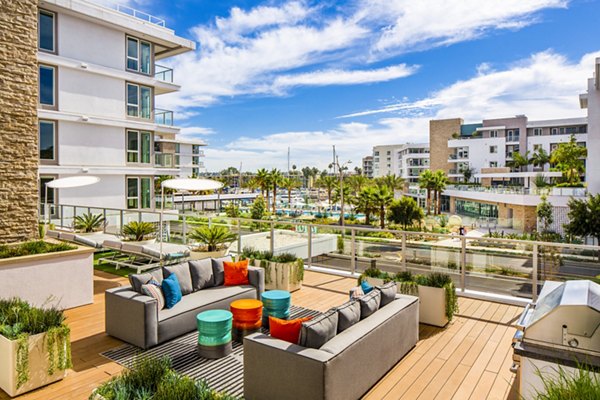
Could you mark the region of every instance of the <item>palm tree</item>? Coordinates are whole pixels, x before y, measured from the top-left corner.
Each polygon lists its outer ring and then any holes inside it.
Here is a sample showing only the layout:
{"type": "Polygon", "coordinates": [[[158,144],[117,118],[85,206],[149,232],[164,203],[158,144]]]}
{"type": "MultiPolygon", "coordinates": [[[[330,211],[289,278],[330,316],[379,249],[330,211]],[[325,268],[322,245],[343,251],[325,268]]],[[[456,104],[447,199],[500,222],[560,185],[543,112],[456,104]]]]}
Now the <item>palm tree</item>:
{"type": "Polygon", "coordinates": [[[331,201],[333,188],[337,185],[337,181],[336,177],[325,175],[326,176],[321,176],[317,181],[317,186],[323,188],[325,188],[327,192],[328,200],[329,205],[331,205],[331,201]]]}
{"type": "Polygon", "coordinates": [[[353,201],[356,211],[361,212],[365,214],[365,224],[370,226],[370,219],[371,215],[375,210],[376,208],[374,204],[374,193],[376,189],[375,187],[367,187],[362,189],[358,195],[353,201]]]}
{"type": "Polygon", "coordinates": [[[301,186],[301,182],[298,179],[294,178],[284,178],[281,183],[281,186],[287,190],[288,194],[288,206],[291,207],[291,194],[292,190],[301,186]]]}
{"type": "Polygon", "coordinates": [[[350,188],[353,195],[356,196],[360,193],[362,189],[370,184],[371,180],[363,175],[352,175],[345,179],[345,183],[346,182],[350,188]]]}
{"type": "Polygon", "coordinates": [[[432,170],[424,170],[419,176],[419,187],[422,189],[426,189],[427,193],[426,198],[426,203],[427,215],[431,214],[430,213],[431,205],[431,191],[433,187],[434,177],[432,170]]]}
{"type": "Polygon", "coordinates": [[[539,147],[539,148],[535,150],[535,151],[530,159],[531,164],[535,165],[533,166],[544,168],[544,166],[550,162],[550,156],[543,148],[539,147]]]}
{"type": "Polygon", "coordinates": [[[379,210],[380,224],[380,228],[385,230],[385,225],[386,209],[392,202],[394,198],[393,192],[391,192],[387,186],[382,186],[375,188],[372,195],[373,205],[379,210]]]}
{"type": "Polygon", "coordinates": [[[256,182],[260,188],[261,190],[261,194],[264,198],[265,195],[265,191],[267,190],[268,183],[267,185],[269,173],[265,168],[260,168],[262,169],[258,169],[255,178],[256,182]]]}
{"type": "Polygon", "coordinates": [[[390,174],[385,176],[376,178],[376,184],[381,187],[382,186],[386,186],[389,190],[393,192],[394,190],[399,189],[404,185],[404,179],[393,174],[390,174]]]}
{"type": "Polygon", "coordinates": [[[282,172],[275,168],[269,173],[270,179],[270,184],[272,185],[273,191],[273,199],[272,210],[273,214],[276,214],[276,205],[277,201],[276,197],[277,193],[277,186],[281,186],[283,177],[282,172]]]}
{"type": "Polygon", "coordinates": [[[432,187],[434,191],[434,197],[436,205],[434,209],[435,214],[441,214],[441,194],[445,189],[448,183],[448,178],[443,170],[436,170],[433,174],[433,180],[432,187]]]}
{"type": "Polygon", "coordinates": [[[526,151],[524,155],[516,151],[512,153],[512,160],[507,163],[510,167],[517,169],[518,171],[522,171],[522,167],[525,167],[530,164],[529,155],[529,151],[526,151]]]}
{"type": "Polygon", "coordinates": [[[471,180],[472,177],[474,172],[474,168],[467,166],[460,168],[459,172],[462,173],[464,182],[467,183],[471,180]]]}

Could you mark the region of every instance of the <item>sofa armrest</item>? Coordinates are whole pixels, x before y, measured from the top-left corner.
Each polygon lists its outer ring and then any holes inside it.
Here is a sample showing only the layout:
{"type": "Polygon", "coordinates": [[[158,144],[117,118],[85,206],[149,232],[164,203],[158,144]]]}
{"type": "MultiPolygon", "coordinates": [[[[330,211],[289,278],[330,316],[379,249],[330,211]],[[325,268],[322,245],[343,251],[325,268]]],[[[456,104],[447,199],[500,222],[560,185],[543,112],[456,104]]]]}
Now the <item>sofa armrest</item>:
{"type": "Polygon", "coordinates": [[[156,299],[138,293],[132,290],[131,286],[126,286],[106,290],[105,295],[105,327],[106,333],[128,343],[135,345],[144,349],[154,346],[158,343],[158,307],[156,299]]]}
{"type": "Polygon", "coordinates": [[[334,355],[317,349],[307,348],[283,341],[258,332],[244,338],[244,398],[248,400],[291,399],[323,399],[325,391],[325,365],[334,355]]]}
{"type": "Polygon", "coordinates": [[[260,299],[265,287],[265,273],[263,268],[251,266],[248,266],[248,275],[249,283],[256,288],[257,292],[257,299],[260,299]]]}

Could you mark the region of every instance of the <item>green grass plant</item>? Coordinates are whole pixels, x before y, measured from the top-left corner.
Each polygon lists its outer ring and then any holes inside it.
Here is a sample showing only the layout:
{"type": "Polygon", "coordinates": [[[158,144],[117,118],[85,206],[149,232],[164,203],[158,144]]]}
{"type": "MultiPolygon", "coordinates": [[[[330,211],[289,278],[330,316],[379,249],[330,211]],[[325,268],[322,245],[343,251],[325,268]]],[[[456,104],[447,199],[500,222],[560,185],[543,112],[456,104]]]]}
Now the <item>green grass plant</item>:
{"type": "Polygon", "coordinates": [[[537,392],[535,395],[535,400],[563,400],[567,399],[574,400],[595,400],[600,399],[600,374],[593,374],[588,366],[584,365],[580,365],[578,369],[572,374],[560,367],[554,373],[546,374],[539,371],[536,372],[541,378],[544,386],[543,390],[537,392]]]}
{"type": "Polygon", "coordinates": [[[16,245],[0,245],[0,259],[2,259],[48,253],[58,252],[72,250],[76,249],[78,247],[65,243],[53,243],[40,240],[33,241],[26,242],[16,245]]]}

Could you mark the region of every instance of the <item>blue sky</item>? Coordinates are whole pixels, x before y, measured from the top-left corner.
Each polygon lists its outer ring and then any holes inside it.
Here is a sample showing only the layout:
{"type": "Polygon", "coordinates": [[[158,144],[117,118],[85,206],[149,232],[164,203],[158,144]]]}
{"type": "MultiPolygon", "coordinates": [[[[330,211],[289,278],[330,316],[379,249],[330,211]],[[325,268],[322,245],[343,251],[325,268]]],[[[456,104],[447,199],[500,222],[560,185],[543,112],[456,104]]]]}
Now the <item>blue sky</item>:
{"type": "Polygon", "coordinates": [[[198,51],[165,61],[175,69],[175,80],[184,87],[180,93],[159,97],[158,106],[176,110],[183,137],[201,138],[209,143],[205,163],[209,170],[217,170],[243,162],[243,169],[270,168],[287,169],[287,146],[291,148],[292,163],[300,166],[315,165],[323,169],[330,161],[331,145],[335,144],[340,157],[359,165],[361,157],[370,153],[372,145],[427,141],[429,118],[463,117],[465,121],[525,114],[534,119],[584,116],[578,105],[577,95],[585,91],[587,78],[592,75],[594,58],[600,56],[600,2],[595,0],[419,0],[289,1],[133,0],[129,3],[140,9],[163,17],[176,34],[199,42],[198,51]]]}

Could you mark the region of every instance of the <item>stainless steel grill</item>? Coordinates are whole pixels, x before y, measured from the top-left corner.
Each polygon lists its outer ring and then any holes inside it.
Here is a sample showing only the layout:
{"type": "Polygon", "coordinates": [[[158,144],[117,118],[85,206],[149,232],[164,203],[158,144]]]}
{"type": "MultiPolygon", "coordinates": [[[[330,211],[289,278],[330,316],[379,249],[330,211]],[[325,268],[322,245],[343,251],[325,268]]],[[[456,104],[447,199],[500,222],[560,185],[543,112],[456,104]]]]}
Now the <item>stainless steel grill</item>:
{"type": "Polygon", "coordinates": [[[546,281],[537,302],[528,304],[517,323],[517,331],[513,338],[514,353],[512,371],[519,375],[521,390],[524,384],[530,384],[534,389],[539,386],[539,371],[550,366],[572,368],[585,364],[595,368],[600,368],[600,285],[591,281],[584,280],[580,281],[556,282],[546,281]]]}

